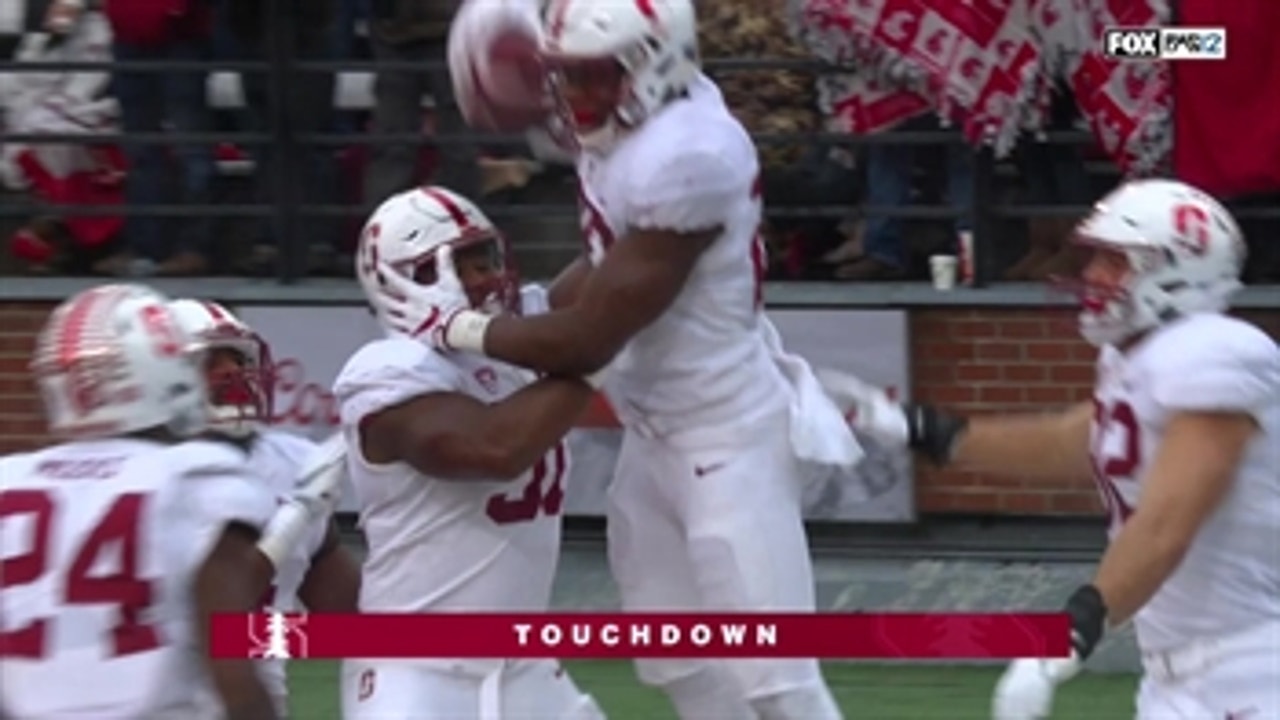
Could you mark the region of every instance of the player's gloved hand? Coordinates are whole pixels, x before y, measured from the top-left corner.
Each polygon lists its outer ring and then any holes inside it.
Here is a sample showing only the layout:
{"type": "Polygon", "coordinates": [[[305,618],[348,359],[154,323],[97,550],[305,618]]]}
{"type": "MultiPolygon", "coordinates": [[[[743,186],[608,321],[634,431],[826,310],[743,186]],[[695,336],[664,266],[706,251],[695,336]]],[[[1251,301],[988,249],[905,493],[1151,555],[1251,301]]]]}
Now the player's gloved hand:
{"type": "Polygon", "coordinates": [[[908,445],[910,438],[910,428],[901,405],[890,398],[886,392],[848,373],[824,368],[814,368],[814,374],[823,390],[836,404],[855,431],[889,448],[900,448],[908,445]]]}
{"type": "Polygon", "coordinates": [[[1066,659],[1050,659],[1028,658],[1013,661],[997,683],[993,697],[992,720],[1043,720],[1050,717],[1054,695],[1057,686],[1073,677],[1079,671],[1080,661],[1074,656],[1066,659]]]}
{"type": "Polygon", "coordinates": [[[815,374],[823,388],[842,410],[854,430],[887,447],[908,447],[923,454],[941,466],[949,460],[953,446],[967,424],[967,420],[946,414],[928,405],[902,404],[890,398],[885,391],[870,385],[847,373],[825,369],[816,369],[815,374]]]}
{"type": "Polygon", "coordinates": [[[489,317],[471,309],[470,301],[458,275],[452,259],[452,246],[444,245],[435,253],[436,281],[428,285],[421,284],[409,277],[394,273],[387,273],[386,282],[388,287],[387,320],[397,331],[442,350],[473,349],[450,343],[450,328],[455,334],[462,326],[476,323],[471,317],[482,318],[481,334],[489,317]]]}
{"type": "Polygon", "coordinates": [[[1108,612],[1100,592],[1092,585],[1084,585],[1076,590],[1066,603],[1065,611],[1071,618],[1071,655],[1067,658],[1029,658],[1016,660],[1011,664],[998,682],[993,695],[992,712],[993,720],[1041,720],[1050,716],[1054,694],[1058,686],[1074,677],[1080,671],[1083,661],[1089,657],[1103,636],[1108,612]]]}

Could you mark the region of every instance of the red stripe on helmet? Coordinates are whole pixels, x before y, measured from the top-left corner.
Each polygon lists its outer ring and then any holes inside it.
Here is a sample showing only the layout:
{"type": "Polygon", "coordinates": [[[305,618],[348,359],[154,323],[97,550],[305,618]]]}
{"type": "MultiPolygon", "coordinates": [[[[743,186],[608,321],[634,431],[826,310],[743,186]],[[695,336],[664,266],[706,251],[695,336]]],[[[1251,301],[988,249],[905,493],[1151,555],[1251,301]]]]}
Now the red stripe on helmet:
{"type": "Polygon", "coordinates": [[[466,213],[445,193],[434,187],[423,187],[422,192],[440,204],[454,222],[464,231],[470,228],[470,222],[466,213]]]}

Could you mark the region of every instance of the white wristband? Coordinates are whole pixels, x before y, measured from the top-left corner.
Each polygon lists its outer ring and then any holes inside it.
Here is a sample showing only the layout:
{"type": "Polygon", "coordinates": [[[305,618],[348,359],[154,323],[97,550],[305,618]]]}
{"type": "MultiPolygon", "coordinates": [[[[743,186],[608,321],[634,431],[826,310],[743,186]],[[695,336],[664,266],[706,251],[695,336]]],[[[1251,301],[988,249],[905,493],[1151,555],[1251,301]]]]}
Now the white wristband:
{"type": "Polygon", "coordinates": [[[483,313],[472,310],[461,310],[450,319],[445,329],[444,341],[447,346],[457,350],[484,353],[484,340],[488,325],[492,321],[492,317],[483,313]]]}
{"type": "Polygon", "coordinates": [[[293,501],[287,501],[279,507],[268,523],[258,542],[257,547],[271,562],[278,571],[283,560],[298,544],[311,521],[311,514],[303,504],[293,501]]]}

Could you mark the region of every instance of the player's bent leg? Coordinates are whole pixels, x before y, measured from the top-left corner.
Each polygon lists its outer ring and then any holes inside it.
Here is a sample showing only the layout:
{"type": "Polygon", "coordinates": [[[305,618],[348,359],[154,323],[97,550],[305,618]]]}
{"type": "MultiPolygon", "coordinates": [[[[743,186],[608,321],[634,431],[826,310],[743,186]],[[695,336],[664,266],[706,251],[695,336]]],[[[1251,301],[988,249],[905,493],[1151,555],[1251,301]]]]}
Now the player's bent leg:
{"type": "Polygon", "coordinates": [[[472,676],[458,675],[426,668],[419,663],[386,661],[347,660],[342,663],[341,696],[344,720],[415,720],[427,716],[440,720],[468,720],[479,715],[479,680],[472,676]]]}
{"type": "MultiPolygon", "coordinates": [[[[679,467],[671,467],[671,452],[663,445],[626,433],[616,466],[615,477],[608,492],[607,513],[608,556],[612,573],[618,587],[623,610],[634,612],[649,610],[700,610],[701,596],[689,562],[684,530],[677,524],[677,512],[662,491],[662,478],[679,467]]],[[[673,659],[635,661],[637,677],[645,684],[661,689],[668,697],[681,720],[734,720],[754,717],[731,676],[716,664],[698,660],[673,659]]]]}
{"type": "MultiPolygon", "coordinates": [[[[815,605],[812,563],[802,518],[800,464],[795,460],[786,430],[772,428],[738,449],[706,457],[690,454],[685,472],[689,476],[682,505],[688,537],[688,551],[705,607],[733,611],[762,611],[813,612],[815,605]],[[693,481],[699,467],[717,467],[711,472],[704,471],[693,481]]],[[[759,716],[768,720],[823,720],[842,717],[814,660],[796,659],[729,660],[724,663],[759,716]]]]}

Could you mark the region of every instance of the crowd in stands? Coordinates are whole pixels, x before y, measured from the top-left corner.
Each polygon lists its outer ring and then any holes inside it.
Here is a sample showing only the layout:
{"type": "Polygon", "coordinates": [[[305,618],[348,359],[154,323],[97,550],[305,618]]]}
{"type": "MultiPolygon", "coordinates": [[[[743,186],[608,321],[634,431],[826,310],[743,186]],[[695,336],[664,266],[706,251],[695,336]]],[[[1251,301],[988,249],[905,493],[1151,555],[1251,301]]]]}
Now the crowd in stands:
{"type": "MultiPolygon", "coordinates": [[[[271,275],[277,271],[279,230],[269,215],[73,214],[65,209],[83,204],[293,204],[351,207],[350,217],[305,215],[293,229],[306,242],[308,273],[348,276],[350,244],[361,212],[395,191],[430,179],[490,205],[557,202],[573,217],[574,188],[570,170],[500,145],[482,147],[463,139],[432,145],[430,137],[463,132],[442,62],[448,25],[456,0],[28,0],[20,14],[0,12],[0,52],[17,61],[237,62],[266,60],[277,38],[264,7],[288,12],[292,55],[300,60],[400,62],[373,71],[291,72],[284,96],[274,92],[269,72],[182,69],[162,72],[109,69],[0,73],[0,130],[7,134],[160,133],[254,133],[269,139],[282,122],[295,134],[349,134],[351,144],[309,146],[282,159],[275,142],[150,142],[136,145],[95,142],[38,144],[0,137],[0,235],[4,273],[121,276],[271,275]],[[358,142],[365,132],[423,136],[420,144],[358,142]]],[[[1134,167],[1121,168],[1103,130],[1078,110],[1079,89],[1068,74],[1049,80],[1042,131],[1075,131],[1096,143],[1049,142],[1038,132],[1022,132],[989,173],[977,171],[989,154],[966,142],[934,112],[916,112],[875,133],[942,131],[936,144],[844,143],[831,134],[850,131],[832,100],[831,79],[801,62],[824,56],[795,25],[802,0],[725,0],[701,4],[704,53],[733,110],[761,140],[773,278],[862,281],[922,280],[931,254],[954,251],[962,234],[974,232],[975,190],[984,182],[983,202],[995,205],[1072,206],[1076,211],[1020,217],[995,216],[983,224],[1005,280],[1044,280],[1068,260],[1064,241],[1081,213],[1134,167]],[[948,210],[917,218],[861,211],[914,206],[948,210]],[[715,59],[756,58],[752,66],[716,69],[715,59]],[[844,206],[824,214],[792,211],[816,206],[844,206]],[[766,67],[761,58],[788,60],[787,68],[766,67]]],[[[1257,245],[1270,240],[1252,263],[1252,281],[1280,281],[1273,220],[1245,228],[1257,245]]],[[[1245,191],[1251,205],[1280,206],[1278,184],[1245,191]]],[[[573,237],[556,240],[569,252],[573,237]]]]}

